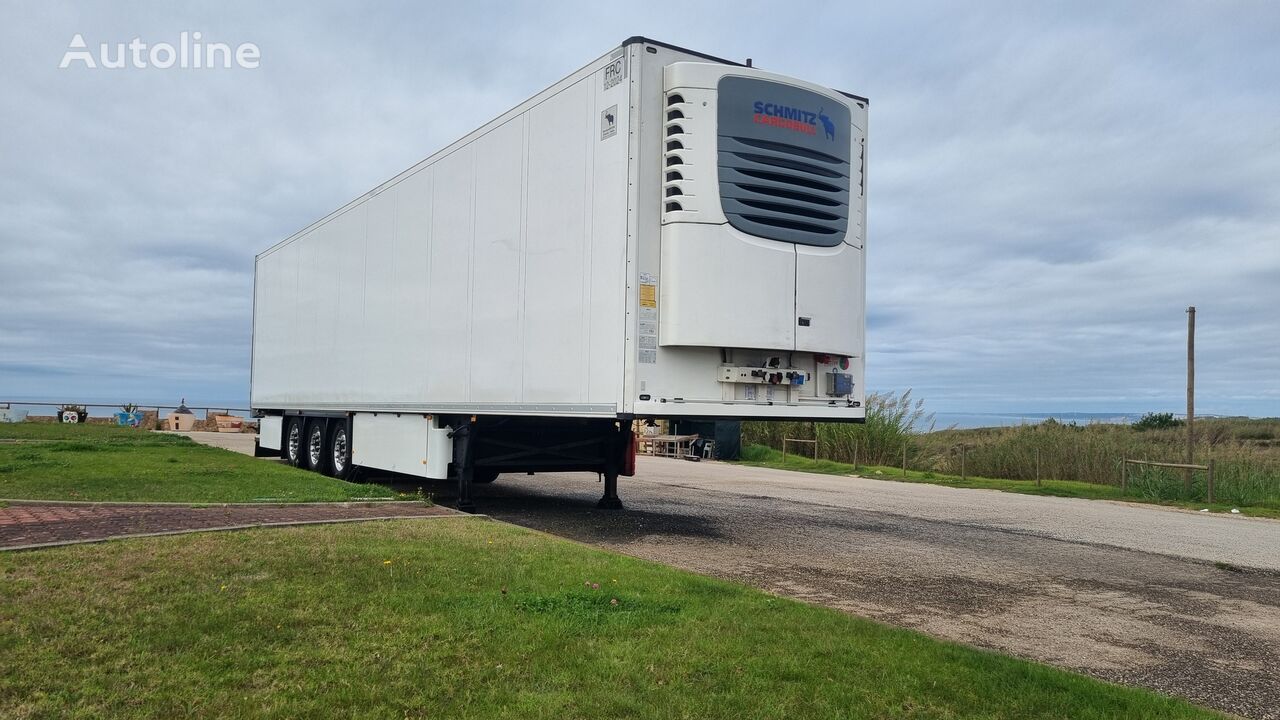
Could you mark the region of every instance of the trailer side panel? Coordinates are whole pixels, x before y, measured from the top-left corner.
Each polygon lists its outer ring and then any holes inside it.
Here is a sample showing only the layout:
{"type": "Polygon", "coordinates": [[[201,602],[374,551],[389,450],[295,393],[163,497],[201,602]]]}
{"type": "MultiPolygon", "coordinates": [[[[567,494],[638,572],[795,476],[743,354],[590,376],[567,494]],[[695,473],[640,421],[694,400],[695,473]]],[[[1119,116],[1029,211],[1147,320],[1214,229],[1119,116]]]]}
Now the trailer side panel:
{"type": "Polygon", "coordinates": [[[628,82],[610,82],[606,74],[617,70],[616,59],[606,56],[258,257],[251,401],[255,409],[324,410],[399,410],[509,414],[617,416],[622,404],[626,254],[628,82]]]}

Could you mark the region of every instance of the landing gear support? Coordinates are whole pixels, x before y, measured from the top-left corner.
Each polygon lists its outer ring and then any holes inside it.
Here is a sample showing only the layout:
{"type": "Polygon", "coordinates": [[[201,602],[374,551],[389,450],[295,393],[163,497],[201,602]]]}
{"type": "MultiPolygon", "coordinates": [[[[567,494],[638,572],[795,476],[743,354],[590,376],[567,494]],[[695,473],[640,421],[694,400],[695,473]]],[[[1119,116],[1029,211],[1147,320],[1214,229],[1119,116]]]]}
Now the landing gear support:
{"type": "Polygon", "coordinates": [[[617,486],[618,474],[616,470],[617,469],[604,473],[604,494],[597,504],[598,508],[602,509],[619,510],[623,508],[621,501],[617,494],[617,486]]]}
{"type": "Polygon", "coordinates": [[[475,449],[474,436],[476,425],[473,417],[468,421],[461,422],[453,431],[454,446],[453,450],[454,462],[458,485],[457,492],[457,509],[463,512],[472,513],[476,510],[471,494],[474,471],[474,459],[475,449]]]}
{"type": "Polygon", "coordinates": [[[603,474],[604,494],[597,504],[599,509],[621,510],[623,506],[617,492],[617,483],[621,467],[621,455],[627,446],[624,441],[628,438],[623,434],[632,432],[629,423],[617,423],[616,432],[612,434],[606,453],[606,461],[603,474]]]}

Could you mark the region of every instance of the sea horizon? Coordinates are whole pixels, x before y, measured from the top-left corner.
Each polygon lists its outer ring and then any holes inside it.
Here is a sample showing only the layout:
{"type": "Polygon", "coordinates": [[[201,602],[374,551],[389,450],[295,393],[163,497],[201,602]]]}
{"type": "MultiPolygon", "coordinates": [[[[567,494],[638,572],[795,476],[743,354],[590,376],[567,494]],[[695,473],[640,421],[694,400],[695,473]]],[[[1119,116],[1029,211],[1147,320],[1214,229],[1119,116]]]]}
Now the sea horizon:
{"type": "MultiPolygon", "coordinates": [[[[1117,424],[1130,424],[1141,418],[1147,412],[1103,411],[1039,411],[1017,412],[1007,411],[977,412],[927,411],[927,415],[915,424],[916,431],[1012,426],[1037,424],[1052,418],[1060,422],[1084,425],[1092,423],[1117,424]]],[[[14,409],[27,410],[30,415],[54,416],[56,408],[50,405],[31,403],[47,403],[66,402],[87,404],[90,417],[108,417],[118,412],[121,403],[104,397],[66,399],[26,396],[0,398],[0,402],[9,402],[14,409]]],[[[159,407],[167,411],[172,409],[182,402],[199,413],[200,409],[231,410],[234,415],[248,415],[249,400],[206,399],[198,397],[165,399],[145,398],[134,401],[144,410],[159,407]]],[[[1228,417],[1250,417],[1254,416],[1211,413],[1197,413],[1197,418],[1228,417]]],[[[1186,413],[1170,411],[1177,418],[1184,418],[1186,413]]]]}

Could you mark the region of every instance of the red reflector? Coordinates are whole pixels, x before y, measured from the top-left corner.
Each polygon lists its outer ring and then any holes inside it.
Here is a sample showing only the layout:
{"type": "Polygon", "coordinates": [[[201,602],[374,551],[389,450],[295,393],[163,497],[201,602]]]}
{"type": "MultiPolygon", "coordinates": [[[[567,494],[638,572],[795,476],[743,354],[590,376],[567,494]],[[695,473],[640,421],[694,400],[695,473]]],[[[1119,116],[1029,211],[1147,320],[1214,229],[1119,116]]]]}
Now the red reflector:
{"type": "Polygon", "coordinates": [[[635,433],[628,433],[627,447],[624,450],[624,455],[620,475],[630,477],[635,476],[636,464],[637,442],[635,433]]]}

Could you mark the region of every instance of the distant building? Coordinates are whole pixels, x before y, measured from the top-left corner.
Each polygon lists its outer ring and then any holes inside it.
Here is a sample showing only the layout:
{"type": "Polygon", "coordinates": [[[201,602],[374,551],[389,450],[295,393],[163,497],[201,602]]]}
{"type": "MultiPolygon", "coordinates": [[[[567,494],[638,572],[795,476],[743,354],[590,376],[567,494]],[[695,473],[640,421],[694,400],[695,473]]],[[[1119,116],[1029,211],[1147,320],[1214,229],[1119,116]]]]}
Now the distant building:
{"type": "Polygon", "coordinates": [[[183,398],[177,408],[166,416],[164,424],[165,430],[187,432],[193,430],[196,420],[195,416],[185,404],[185,398],[183,398]]]}

